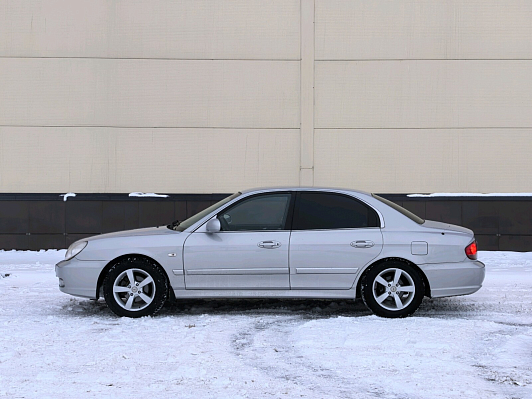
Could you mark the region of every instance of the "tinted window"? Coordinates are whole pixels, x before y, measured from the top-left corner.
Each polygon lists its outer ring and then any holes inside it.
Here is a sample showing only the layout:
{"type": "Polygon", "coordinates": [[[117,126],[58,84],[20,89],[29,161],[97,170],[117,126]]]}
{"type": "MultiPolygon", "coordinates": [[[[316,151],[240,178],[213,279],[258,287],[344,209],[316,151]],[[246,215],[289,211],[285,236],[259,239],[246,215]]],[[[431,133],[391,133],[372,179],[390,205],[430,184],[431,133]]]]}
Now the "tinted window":
{"type": "Polygon", "coordinates": [[[324,229],[356,228],[375,227],[380,227],[378,216],[374,210],[356,199],[343,195],[327,193],[322,193],[302,192],[296,205],[293,230],[324,229]]]}
{"type": "Polygon", "coordinates": [[[284,230],[285,228],[290,201],[291,194],[269,194],[265,195],[255,196],[240,202],[219,214],[218,217],[221,223],[223,231],[267,230],[284,230]]]}

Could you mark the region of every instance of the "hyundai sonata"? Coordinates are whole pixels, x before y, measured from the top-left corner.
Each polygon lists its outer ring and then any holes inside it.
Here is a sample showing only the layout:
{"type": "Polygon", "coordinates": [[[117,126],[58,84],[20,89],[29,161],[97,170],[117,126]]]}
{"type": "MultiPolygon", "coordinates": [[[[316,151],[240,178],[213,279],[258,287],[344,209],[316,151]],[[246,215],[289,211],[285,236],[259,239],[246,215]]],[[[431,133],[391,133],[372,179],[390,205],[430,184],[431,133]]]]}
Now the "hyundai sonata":
{"type": "Polygon", "coordinates": [[[166,301],[184,298],[331,298],[354,299],[360,297],[371,311],[382,317],[404,317],[413,314],[425,297],[441,297],[470,294],[480,289],[485,275],[485,265],[477,259],[477,247],[473,232],[463,227],[422,219],[396,204],[374,194],[343,189],[307,188],[251,189],[234,194],[182,222],[174,222],[168,225],[99,235],[77,241],[68,248],[65,258],[55,266],[60,290],[71,295],[95,299],[103,296],[109,308],[119,316],[140,317],[157,313],[166,301]]]}

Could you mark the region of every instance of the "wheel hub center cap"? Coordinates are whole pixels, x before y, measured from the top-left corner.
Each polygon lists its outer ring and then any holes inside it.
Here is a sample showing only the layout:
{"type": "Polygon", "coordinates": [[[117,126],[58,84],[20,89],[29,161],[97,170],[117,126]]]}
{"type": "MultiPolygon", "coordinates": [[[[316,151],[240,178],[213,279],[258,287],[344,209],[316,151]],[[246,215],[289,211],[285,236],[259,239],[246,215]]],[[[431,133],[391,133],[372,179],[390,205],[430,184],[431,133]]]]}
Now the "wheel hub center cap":
{"type": "Polygon", "coordinates": [[[391,289],[391,292],[396,292],[397,290],[397,288],[395,287],[391,287],[390,291],[391,289]]]}
{"type": "Polygon", "coordinates": [[[135,285],[134,287],[131,288],[133,289],[131,289],[133,293],[135,293],[139,290],[138,289],[135,285]]]}

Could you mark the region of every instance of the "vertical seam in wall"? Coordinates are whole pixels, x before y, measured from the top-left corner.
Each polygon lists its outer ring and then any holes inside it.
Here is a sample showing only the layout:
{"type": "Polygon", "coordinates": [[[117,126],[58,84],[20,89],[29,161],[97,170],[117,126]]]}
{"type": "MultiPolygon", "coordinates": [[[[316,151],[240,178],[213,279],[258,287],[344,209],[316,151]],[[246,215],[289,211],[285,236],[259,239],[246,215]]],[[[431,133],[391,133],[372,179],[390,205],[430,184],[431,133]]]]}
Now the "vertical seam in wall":
{"type": "Polygon", "coordinates": [[[299,179],[300,185],[307,185],[312,186],[314,183],[314,102],[315,38],[315,0],[301,0],[300,3],[300,108],[300,164],[299,179]]]}
{"type": "Polygon", "coordinates": [[[496,236],[497,250],[500,250],[500,243],[501,235],[500,237],[501,231],[500,225],[501,223],[501,206],[497,206],[497,211],[496,215],[497,219],[497,232],[496,236]]]}
{"type": "Polygon", "coordinates": [[[315,46],[316,36],[316,0],[312,0],[313,2],[313,27],[312,31],[313,33],[312,37],[313,43],[313,52],[312,63],[313,67],[312,74],[312,149],[311,147],[312,155],[312,185],[314,185],[314,177],[315,155],[315,78],[316,56],[316,50],[315,46]]]}
{"type": "Polygon", "coordinates": [[[67,220],[67,213],[66,209],[67,207],[66,202],[64,202],[63,207],[64,218],[63,233],[65,246],[67,249],[69,245],[67,245],[68,243],[67,228],[66,230],[67,220]]]}
{"type": "Polygon", "coordinates": [[[303,2],[306,0],[300,0],[300,6],[299,15],[300,19],[299,32],[299,52],[300,74],[299,76],[300,80],[299,85],[300,95],[299,99],[300,117],[300,124],[299,128],[300,132],[299,155],[299,177],[299,185],[302,185],[303,152],[303,99],[303,84],[302,80],[303,72],[303,54],[302,50],[303,34],[303,2]]]}

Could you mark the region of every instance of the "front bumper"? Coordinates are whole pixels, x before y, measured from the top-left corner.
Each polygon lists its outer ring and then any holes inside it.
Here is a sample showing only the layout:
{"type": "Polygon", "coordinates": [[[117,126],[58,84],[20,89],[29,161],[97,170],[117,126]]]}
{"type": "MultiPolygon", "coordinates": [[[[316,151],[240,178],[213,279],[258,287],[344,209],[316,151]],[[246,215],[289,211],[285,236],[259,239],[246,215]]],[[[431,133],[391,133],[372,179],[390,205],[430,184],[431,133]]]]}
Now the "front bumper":
{"type": "Polygon", "coordinates": [[[59,287],[62,292],[72,295],[86,298],[95,299],[98,297],[97,288],[98,279],[107,262],[105,261],[82,261],[75,258],[62,261],[56,264],[55,269],[56,275],[59,279],[59,287]]]}
{"type": "Polygon", "coordinates": [[[420,267],[426,275],[430,285],[431,297],[443,297],[472,294],[481,288],[485,277],[485,265],[479,261],[466,260],[462,262],[431,264],[420,265],[420,267]]]}

